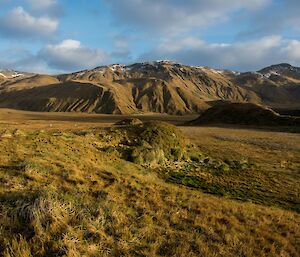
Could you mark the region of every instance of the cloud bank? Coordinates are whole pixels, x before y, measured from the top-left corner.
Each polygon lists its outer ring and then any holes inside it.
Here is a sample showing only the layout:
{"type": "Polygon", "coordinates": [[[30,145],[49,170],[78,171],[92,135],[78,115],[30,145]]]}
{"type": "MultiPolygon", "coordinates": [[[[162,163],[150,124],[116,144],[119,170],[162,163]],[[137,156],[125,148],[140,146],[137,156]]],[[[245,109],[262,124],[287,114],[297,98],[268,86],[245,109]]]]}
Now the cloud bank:
{"type": "Polygon", "coordinates": [[[300,66],[300,18],[299,13],[300,1],[296,0],[154,0],[91,0],[92,7],[99,6],[99,12],[103,18],[94,16],[94,20],[89,19],[90,11],[82,6],[83,1],[79,1],[72,5],[65,1],[53,0],[26,0],[22,1],[0,0],[0,4],[5,7],[0,14],[0,48],[0,54],[0,66],[22,70],[43,70],[51,72],[66,72],[90,68],[100,65],[112,63],[131,63],[137,61],[161,59],[171,59],[188,65],[201,65],[245,71],[254,70],[275,63],[288,62],[296,66],[300,66]],[[15,44],[5,53],[3,47],[10,48],[11,43],[15,44]],[[78,20],[78,13],[82,18],[78,20]],[[30,45],[33,39],[34,44],[30,45]]]}
{"type": "Polygon", "coordinates": [[[8,37],[15,38],[22,38],[20,39],[29,38],[39,38],[37,39],[48,37],[55,34],[58,28],[59,23],[57,19],[45,16],[37,17],[33,16],[21,7],[16,7],[8,13],[0,18],[0,33],[8,37]]]}
{"type": "Polygon", "coordinates": [[[246,0],[187,0],[183,1],[181,0],[150,0],[152,1],[144,0],[106,0],[109,5],[110,5],[113,16],[118,25],[127,25],[150,30],[150,32],[166,32],[176,34],[195,28],[207,26],[227,20],[232,12],[245,9],[252,11],[263,8],[271,2],[270,0],[254,0],[250,1],[246,0]]]}
{"type": "Polygon", "coordinates": [[[214,44],[205,42],[195,38],[186,38],[176,41],[167,41],[163,43],[158,47],[141,56],[139,60],[158,59],[165,58],[175,60],[182,63],[198,66],[203,65],[218,68],[222,68],[245,71],[258,69],[275,63],[286,62],[296,65],[300,63],[300,41],[294,40],[289,40],[285,39],[280,36],[268,36],[256,40],[226,44],[218,43],[214,44]]]}
{"type": "Polygon", "coordinates": [[[108,55],[104,50],[100,49],[95,49],[86,47],[82,45],[80,41],[68,39],[61,42],[57,44],[50,44],[44,47],[37,55],[47,63],[49,67],[59,70],[68,71],[90,68],[108,63],[110,60],[108,55]]]}

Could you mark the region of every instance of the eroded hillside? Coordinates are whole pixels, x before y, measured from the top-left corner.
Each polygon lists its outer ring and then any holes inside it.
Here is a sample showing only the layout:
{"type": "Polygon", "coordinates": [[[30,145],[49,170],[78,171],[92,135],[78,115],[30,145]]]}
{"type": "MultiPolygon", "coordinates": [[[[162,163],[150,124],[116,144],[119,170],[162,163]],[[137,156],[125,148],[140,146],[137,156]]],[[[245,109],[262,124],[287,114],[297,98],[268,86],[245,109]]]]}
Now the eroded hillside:
{"type": "Polygon", "coordinates": [[[266,105],[277,108],[299,108],[300,89],[299,70],[295,67],[283,64],[266,68],[258,72],[239,73],[231,71],[211,69],[207,67],[192,67],[168,61],[138,63],[131,65],[111,65],[64,75],[54,76],[22,74],[16,73],[18,77],[10,78],[1,76],[0,97],[0,106],[4,107],[35,111],[79,112],[116,114],[155,113],[181,114],[200,113],[210,107],[214,101],[223,100],[234,102],[247,102],[266,105]]]}

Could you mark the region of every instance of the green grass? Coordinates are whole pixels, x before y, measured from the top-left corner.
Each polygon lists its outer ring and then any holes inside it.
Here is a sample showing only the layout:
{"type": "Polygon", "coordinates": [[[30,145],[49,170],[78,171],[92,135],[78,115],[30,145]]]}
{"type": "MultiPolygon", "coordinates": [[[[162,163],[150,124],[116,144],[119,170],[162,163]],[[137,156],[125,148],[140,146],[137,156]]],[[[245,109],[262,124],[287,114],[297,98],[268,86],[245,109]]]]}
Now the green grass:
{"type": "Polygon", "coordinates": [[[255,163],[247,161],[246,159],[239,160],[225,159],[226,160],[215,159],[199,152],[199,148],[195,147],[188,150],[190,156],[189,161],[182,163],[168,165],[157,169],[159,176],[168,182],[180,184],[200,190],[203,192],[243,201],[249,201],[268,206],[274,206],[298,212],[300,212],[300,188],[299,184],[300,178],[300,174],[292,172],[279,173],[275,171],[267,171],[261,166],[255,163]]]}

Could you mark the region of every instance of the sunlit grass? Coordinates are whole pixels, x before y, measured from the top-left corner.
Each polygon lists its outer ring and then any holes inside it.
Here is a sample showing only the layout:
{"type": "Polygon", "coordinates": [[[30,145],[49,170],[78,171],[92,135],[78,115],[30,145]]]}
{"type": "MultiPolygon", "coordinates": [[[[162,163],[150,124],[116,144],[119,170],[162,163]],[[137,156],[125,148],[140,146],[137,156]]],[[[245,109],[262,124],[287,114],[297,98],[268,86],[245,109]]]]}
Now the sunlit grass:
{"type": "MultiPolygon", "coordinates": [[[[1,159],[0,174],[0,253],[5,256],[297,256],[300,250],[300,216],[288,196],[299,202],[299,195],[291,194],[292,190],[297,193],[299,180],[294,169],[298,164],[294,161],[298,154],[297,149],[291,148],[287,150],[294,155],[287,160],[294,165],[281,166],[281,170],[271,169],[270,160],[263,161],[261,147],[256,144],[240,151],[238,155],[229,157],[216,147],[214,139],[209,137],[184,143],[179,147],[189,146],[175,162],[174,155],[178,157],[169,141],[161,147],[160,140],[155,147],[162,150],[170,145],[170,154],[163,164],[157,164],[153,166],[136,164],[125,159],[120,153],[125,146],[135,147],[132,138],[141,136],[133,131],[125,132],[121,127],[112,129],[97,129],[53,131],[30,130],[16,135],[11,130],[12,137],[1,137],[0,142],[1,159]],[[116,149],[116,152],[104,151],[109,147],[116,149]],[[248,160],[247,166],[242,167],[244,158],[248,160]],[[226,160],[239,161],[235,166],[226,160]],[[208,185],[214,187],[204,189],[208,185]],[[220,194],[216,187],[224,193],[220,194]],[[241,196],[233,192],[240,192],[241,196]]],[[[234,150],[241,142],[235,142],[233,146],[220,139],[227,151],[234,150]]],[[[152,136],[147,133],[145,139],[151,145],[152,136]]],[[[274,154],[273,158],[280,163],[279,154],[274,154]]],[[[271,149],[266,158],[279,149],[271,149]]],[[[245,132],[245,137],[252,135],[245,132]]]]}

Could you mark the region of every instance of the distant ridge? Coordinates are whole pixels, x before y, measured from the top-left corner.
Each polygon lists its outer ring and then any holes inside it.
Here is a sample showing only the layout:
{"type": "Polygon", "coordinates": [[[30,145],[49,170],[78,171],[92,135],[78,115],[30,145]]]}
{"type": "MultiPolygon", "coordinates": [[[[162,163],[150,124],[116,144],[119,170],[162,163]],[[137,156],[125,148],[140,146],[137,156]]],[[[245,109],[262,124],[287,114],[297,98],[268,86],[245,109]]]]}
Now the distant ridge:
{"type": "Polygon", "coordinates": [[[267,67],[257,72],[246,72],[242,73],[234,71],[214,69],[200,66],[198,67],[183,65],[172,61],[164,60],[139,63],[129,65],[115,64],[82,71],[54,76],[19,72],[15,71],[6,71],[0,72],[5,76],[0,76],[0,107],[12,108],[25,110],[38,111],[104,113],[115,114],[155,113],[180,114],[178,115],[201,113],[218,101],[223,101],[261,104],[278,109],[300,109],[300,68],[294,67],[288,64],[280,64],[267,67]]]}

